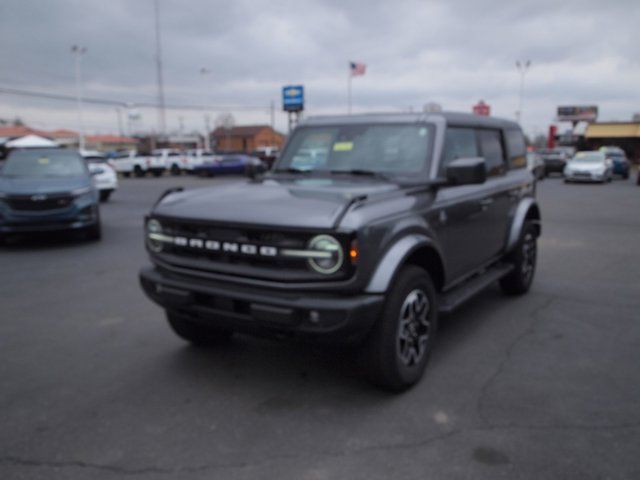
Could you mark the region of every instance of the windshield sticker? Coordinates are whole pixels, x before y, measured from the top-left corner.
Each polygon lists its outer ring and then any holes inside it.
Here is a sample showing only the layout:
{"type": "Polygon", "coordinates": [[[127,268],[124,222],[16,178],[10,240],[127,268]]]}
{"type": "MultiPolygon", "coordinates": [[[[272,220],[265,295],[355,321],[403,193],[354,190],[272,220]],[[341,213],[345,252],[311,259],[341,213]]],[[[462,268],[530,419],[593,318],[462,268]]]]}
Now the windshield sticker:
{"type": "Polygon", "coordinates": [[[353,148],[353,142],[336,142],[333,147],[333,151],[351,151],[353,148]]]}
{"type": "Polygon", "coordinates": [[[42,157],[38,159],[38,163],[44,165],[49,164],[50,162],[49,158],[45,157],[42,157]]]}

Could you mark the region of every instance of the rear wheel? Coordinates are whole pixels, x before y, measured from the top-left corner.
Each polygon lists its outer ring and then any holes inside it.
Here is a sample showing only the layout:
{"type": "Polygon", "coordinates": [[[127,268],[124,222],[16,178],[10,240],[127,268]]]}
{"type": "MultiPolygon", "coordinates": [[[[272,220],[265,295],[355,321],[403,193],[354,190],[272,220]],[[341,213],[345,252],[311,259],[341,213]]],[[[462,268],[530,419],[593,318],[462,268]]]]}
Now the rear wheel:
{"type": "Polygon", "coordinates": [[[137,177],[143,177],[145,173],[143,169],[138,165],[135,165],[133,171],[134,175],[137,177]]]}
{"type": "Polygon", "coordinates": [[[537,234],[535,225],[531,222],[526,222],[523,227],[519,241],[513,251],[506,257],[506,261],[513,264],[514,268],[511,272],[500,280],[500,286],[505,293],[512,295],[517,295],[526,293],[530,287],[534,276],[537,258],[537,234]]]}
{"type": "Polygon", "coordinates": [[[407,266],[401,270],[389,294],[381,315],[363,346],[363,352],[371,381],[380,387],[393,391],[404,391],[419,381],[423,374],[434,344],[438,318],[436,292],[430,277],[426,271],[416,266],[407,266]]]}
{"type": "Polygon", "coordinates": [[[102,190],[99,192],[100,196],[100,201],[103,202],[107,202],[109,199],[112,192],[111,190],[102,190]]]}
{"type": "Polygon", "coordinates": [[[205,346],[216,345],[226,343],[230,340],[233,335],[232,331],[217,328],[203,325],[195,322],[187,317],[168,311],[166,313],[168,323],[176,335],[194,345],[199,346],[205,346]]]}
{"type": "Polygon", "coordinates": [[[182,171],[178,165],[174,164],[173,164],[170,169],[170,171],[171,175],[176,176],[177,176],[181,175],[182,171]]]}

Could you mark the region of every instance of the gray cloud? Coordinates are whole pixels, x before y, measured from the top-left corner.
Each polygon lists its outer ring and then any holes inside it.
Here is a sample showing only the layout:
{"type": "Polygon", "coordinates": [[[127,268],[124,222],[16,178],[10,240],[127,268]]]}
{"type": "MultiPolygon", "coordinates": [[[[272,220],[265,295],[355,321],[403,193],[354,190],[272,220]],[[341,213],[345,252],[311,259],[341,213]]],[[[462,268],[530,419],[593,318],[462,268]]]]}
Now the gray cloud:
{"type": "MultiPolygon", "coordinates": [[[[369,67],[366,75],[353,80],[355,107],[359,110],[396,110],[421,107],[426,101],[437,101],[450,109],[466,110],[481,97],[491,104],[495,115],[512,117],[517,105],[518,76],[513,62],[529,57],[534,63],[527,75],[524,124],[528,130],[543,130],[552,120],[557,104],[586,103],[600,105],[603,118],[626,120],[640,107],[640,66],[634,40],[640,15],[635,1],[534,1],[518,2],[469,0],[445,2],[411,1],[384,2],[323,0],[313,1],[160,1],[167,103],[200,104],[268,105],[272,101],[279,102],[279,88],[286,83],[304,83],[307,88],[309,113],[342,112],[345,108],[348,59],[364,61],[369,67]],[[208,75],[199,74],[201,66],[211,70],[208,75]]],[[[99,2],[72,0],[27,1],[4,0],[0,6],[0,86],[73,94],[73,59],[68,49],[76,42],[89,48],[83,62],[86,96],[152,103],[156,99],[152,0],[99,2]]],[[[0,117],[19,114],[32,123],[74,127],[74,104],[0,95],[0,117]]],[[[114,109],[87,106],[88,128],[105,131],[115,130],[114,109]]],[[[202,112],[168,112],[169,125],[175,128],[181,115],[188,128],[202,128],[202,112]]],[[[265,111],[234,112],[239,121],[269,121],[265,111]]],[[[143,109],[144,127],[155,128],[155,113],[143,109]]],[[[284,115],[278,114],[278,125],[284,127],[284,115]]]]}

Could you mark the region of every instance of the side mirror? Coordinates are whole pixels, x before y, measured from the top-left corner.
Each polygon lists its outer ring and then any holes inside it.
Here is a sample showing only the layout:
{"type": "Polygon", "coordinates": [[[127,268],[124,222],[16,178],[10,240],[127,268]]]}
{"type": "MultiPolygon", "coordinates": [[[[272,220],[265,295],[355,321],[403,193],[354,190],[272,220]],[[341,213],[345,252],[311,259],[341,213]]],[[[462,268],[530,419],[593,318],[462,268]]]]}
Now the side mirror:
{"type": "Polygon", "coordinates": [[[470,158],[461,158],[453,160],[447,165],[445,171],[447,183],[449,185],[460,185],[481,184],[486,181],[486,160],[482,157],[474,157],[470,158]]]}

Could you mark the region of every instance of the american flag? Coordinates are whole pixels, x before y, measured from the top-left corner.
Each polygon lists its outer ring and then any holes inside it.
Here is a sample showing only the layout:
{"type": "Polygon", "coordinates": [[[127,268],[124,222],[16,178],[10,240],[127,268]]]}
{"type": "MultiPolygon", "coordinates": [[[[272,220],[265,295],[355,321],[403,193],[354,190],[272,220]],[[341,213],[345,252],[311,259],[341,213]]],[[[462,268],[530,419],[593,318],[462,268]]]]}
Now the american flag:
{"type": "Polygon", "coordinates": [[[354,62],[350,62],[350,72],[352,77],[355,76],[360,76],[365,74],[366,70],[366,65],[363,63],[354,62]]]}

